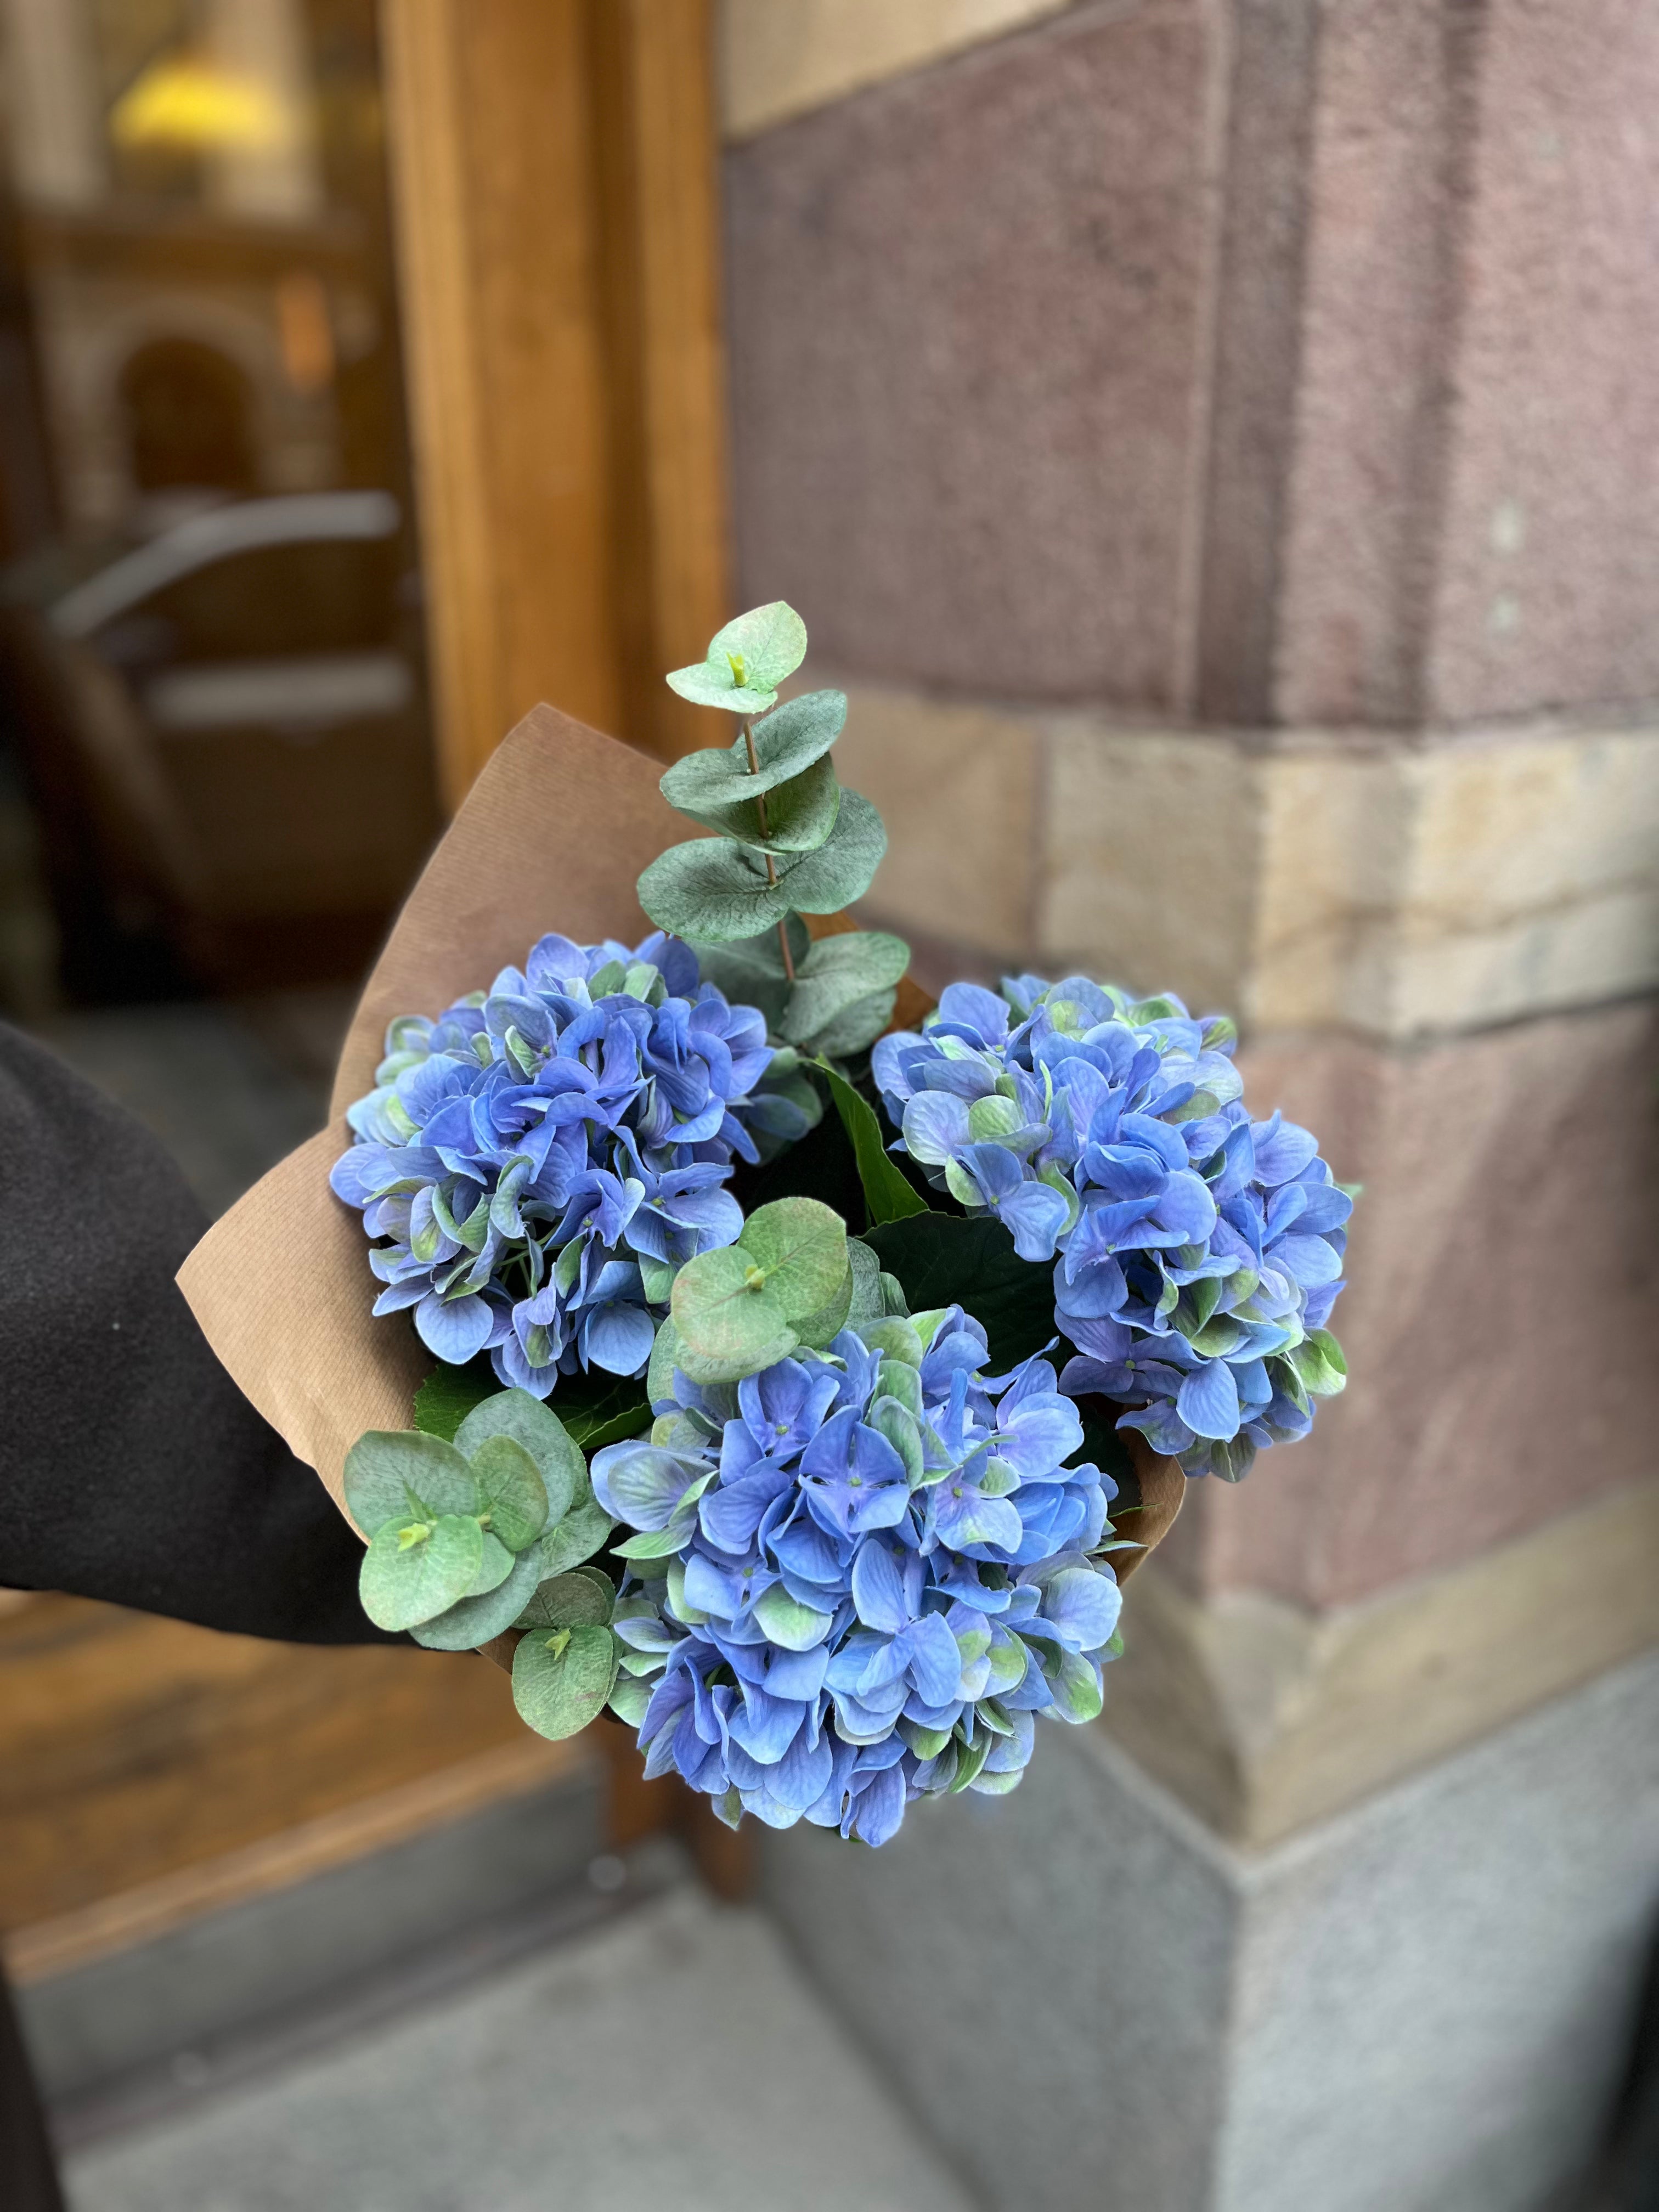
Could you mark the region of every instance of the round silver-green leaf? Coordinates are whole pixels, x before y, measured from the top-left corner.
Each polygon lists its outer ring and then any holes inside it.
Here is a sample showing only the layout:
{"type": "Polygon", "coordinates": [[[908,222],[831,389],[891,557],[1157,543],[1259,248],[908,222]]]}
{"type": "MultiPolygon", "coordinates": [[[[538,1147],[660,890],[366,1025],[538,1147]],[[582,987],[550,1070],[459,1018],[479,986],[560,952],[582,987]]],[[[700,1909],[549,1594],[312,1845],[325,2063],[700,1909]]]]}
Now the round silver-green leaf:
{"type": "Polygon", "coordinates": [[[786,602],[779,601],[750,611],[723,627],[710,641],[705,660],[671,672],[666,678],[670,687],[689,700],[741,713],[762,712],[773,702],[778,685],[799,665],[806,651],[807,634],[800,617],[786,602]]]}
{"type": "Polygon", "coordinates": [[[407,1521],[416,1516],[410,1498],[434,1516],[448,1514],[475,1514],[478,1510],[477,1485],[464,1455],[452,1445],[421,1431],[369,1431],[360,1437],[347,1455],[344,1471],[345,1499],[354,1522],[370,1538],[391,1520],[407,1521]]]}
{"type": "Polygon", "coordinates": [[[558,1741],[576,1734],[599,1714],[610,1696],[617,1676],[619,1655],[618,1641],[608,1626],[586,1624],[547,1631],[535,1630],[521,1637],[514,1657],[513,1689],[516,1710],[527,1725],[547,1739],[558,1741]]]}
{"type": "Polygon", "coordinates": [[[410,1629],[414,1640],[428,1649],[453,1651],[477,1649],[513,1626],[534,1592],[543,1571],[537,1547],[533,1546],[511,1560],[511,1572],[498,1588],[481,1596],[464,1598],[440,1615],[410,1629]]]}
{"type": "Polygon", "coordinates": [[[799,775],[775,787],[763,799],[752,798],[726,805],[683,808],[691,817],[750,849],[778,854],[796,854],[816,849],[828,841],[838,817],[841,793],[833,763],[827,757],[811,765],[799,775]]]}
{"type": "Polygon", "coordinates": [[[476,1519],[450,1515],[429,1522],[386,1522],[370,1543],[360,1574],[360,1595],[364,1611],[376,1626],[391,1632],[411,1628],[441,1613],[466,1594],[477,1574],[483,1554],[483,1531],[476,1519]],[[413,1541],[403,1541],[410,1526],[423,1531],[413,1541]]]}
{"type": "Polygon", "coordinates": [[[465,1595],[468,1598],[487,1595],[501,1586],[510,1577],[514,1563],[514,1554],[491,1532],[486,1528],[483,1533],[479,1567],[465,1595]]]}
{"type": "MultiPolygon", "coordinates": [[[[670,1312],[684,1348],[704,1361],[734,1369],[738,1375],[755,1373],[793,1349],[795,1340],[780,1292],[775,1289],[759,1257],[741,1244],[713,1249],[688,1262],[676,1279],[670,1312]]],[[[763,1208],[745,1227],[745,1235],[769,1209],[763,1208]]]]}
{"type": "Polygon", "coordinates": [[[586,1560],[604,1546],[616,1525],[590,1494],[574,1506],[526,1556],[538,1557],[544,1578],[574,1567],[586,1560]]]}
{"type": "MultiPolygon", "coordinates": [[[[636,885],[640,905],[659,927],[685,939],[723,942],[746,939],[783,919],[795,902],[780,884],[769,882],[763,865],[726,838],[708,837],[672,847],[644,870],[636,885]]],[[[808,854],[804,860],[816,860],[819,854],[808,854]]]]}
{"type": "Polygon", "coordinates": [[[550,1408],[526,1391],[514,1388],[484,1400],[467,1415],[456,1432],[456,1448],[471,1458],[489,1437],[506,1436],[522,1447],[534,1462],[546,1493],[546,1520],[556,1522],[582,1493],[587,1481],[583,1454],[550,1408]]]}
{"type": "Polygon", "coordinates": [[[787,904],[803,914],[836,913],[861,897],[869,888],[886,850],[886,833],[878,810],[859,793],[844,788],[835,830],[824,845],[795,860],[778,863],[781,886],[787,893],[787,904]]]}
{"type": "Polygon", "coordinates": [[[611,1620],[615,1597],[614,1589],[602,1575],[578,1568],[543,1581],[520,1617],[518,1625],[525,1628],[549,1630],[586,1625],[606,1625],[611,1620]]]}
{"type": "Polygon", "coordinates": [[[864,998],[890,991],[904,976],[909,963],[909,947],[902,939],[884,932],[857,931],[824,938],[813,944],[805,962],[798,966],[796,984],[785,1012],[781,1033],[787,1041],[804,1046],[864,998]]]}
{"type": "MultiPolygon", "coordinates": [[[[763,1295],[774,1300],[784,1321],[793,1328],[800,1318],[817,1314],[839,1295],[848,1268],[847,1228],[841,1216],[819,1200],[799,1196],[780,1199],[761,1207],[744,1223],[738,1245],[724,1249],[746,1257],[747,1264],[760,1267],[765,1279],[763,1295]]],[[[688,1334],[677,1310],[676,1316],[684,1334],[688,1334]]]]}
{"type": "Polygon", "coordinates": [[[548,1492],[535,1459],[511,1433],[499,1432],[484,1437],[470,1454],[470,1462],[478,1486],[480,1510],[489,1516],[489,1529],[512,1553],[521,1552],[541,1534],[548,1519],[548,1492]]]}

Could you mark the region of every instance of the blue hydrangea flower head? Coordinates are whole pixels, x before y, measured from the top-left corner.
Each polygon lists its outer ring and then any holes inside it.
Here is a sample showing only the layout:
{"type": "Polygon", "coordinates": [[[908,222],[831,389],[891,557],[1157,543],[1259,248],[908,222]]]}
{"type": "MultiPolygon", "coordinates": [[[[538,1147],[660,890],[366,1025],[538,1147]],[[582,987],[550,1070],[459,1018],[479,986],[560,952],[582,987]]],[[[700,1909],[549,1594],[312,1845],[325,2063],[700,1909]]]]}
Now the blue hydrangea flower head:
{"type": "Polygon", "coordinates": [[[788,1139],[806,1127],[797,1103],[766,1085],[774,1060],[763,1017],[702,981],[691,949],[657,933],[633,950],[614,941],[589,946],[550,934],[483,992],[456,1002],[434,1020],[407,1016],[392,1023],[374,1091],[349,1110],[354,1141],[330,1176],[336,1194],[362,1211],[373,1271],[384,1285],[374,1313],[410,1309],[421,1339],[441,1359],[461,1364],[487,1348],[500,1382],[547,1397],[560,1374],[592,1367],[627,1376],[644,1371],[675,1265],[737,1237],[742,1212],[726,1188],[734,1158],[756,1158],[755,1130],[788,1139]]]}
{"type": "Polygon", "coordinates": [[[994,1213],[1028,1261],[1054,1261],[1055,1326],[1077,1350],[1060,1377],[1067,1393],[1105,1395],[1129,1407],[1119,1425],[1137,1427],[1191,1474],[1243,1474],[1260,1447],[1306,1433],[1315,1398],[1342,1387],[1341,1354],[1323,1328],[1340,1289],[1350,1196],[1336,1185],[1311,1133],[1279,1115],[1255,1121],[1243,1104],[1231,1022],[1196,1019],[1172,996],[1133,1003],[1123,992],[1076,976],[1052,984],[1026,975],[1006,981],[1001,995],[967,982],[950,986],[921,1030],[884,1036],[872,1054],[873,1072],[903,1149],[969,1212],[994,1213]]]}
{"type": "Polygon", "coordinates": [[[676,1771],[734,1826],[744,1810],[778,1828],[805,1819],[877,1844],[891,1837],[911,1801],[966,1788],[1000,1795],[1015,1787],[1030,1758],[1038,1716],[1082,1723],[1101,1710],[1103,1664],[1113,1655],[1121,1594],[1109,1563],[1111,1480],[1083,1462],[1081,1420],[1043,1358],[988,1377],[985,1332],[956,1307],[927,1316],[858,1324],[822,1353],[803,1352],[736,1385],[697,1388],[677,1372],[649,1440],[611,1445],[593,1456],[592,1488],[604,1508],[636,1533],[618,1547],[632,1565],[615,1618],[626,1652],[612,1707],[638,1729],[649,1777],[676,1771]]]}

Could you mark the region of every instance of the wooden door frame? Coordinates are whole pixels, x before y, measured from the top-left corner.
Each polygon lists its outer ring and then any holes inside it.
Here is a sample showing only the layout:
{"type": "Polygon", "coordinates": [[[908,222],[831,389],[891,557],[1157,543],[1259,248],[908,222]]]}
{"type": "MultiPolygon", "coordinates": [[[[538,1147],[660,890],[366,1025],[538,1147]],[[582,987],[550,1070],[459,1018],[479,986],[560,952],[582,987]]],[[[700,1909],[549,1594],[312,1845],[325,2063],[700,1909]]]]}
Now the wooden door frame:
{"type": "Polygon", "coordinates": [[[730,610],[724,373],[718,272],[719,205],[712,0],[382,0],[384,77],[441,786],[453,807],[511,724],[541,698],[667,757],[696,742],[686,708],[660,683],[663,670],[696,657],[730,610]]]}

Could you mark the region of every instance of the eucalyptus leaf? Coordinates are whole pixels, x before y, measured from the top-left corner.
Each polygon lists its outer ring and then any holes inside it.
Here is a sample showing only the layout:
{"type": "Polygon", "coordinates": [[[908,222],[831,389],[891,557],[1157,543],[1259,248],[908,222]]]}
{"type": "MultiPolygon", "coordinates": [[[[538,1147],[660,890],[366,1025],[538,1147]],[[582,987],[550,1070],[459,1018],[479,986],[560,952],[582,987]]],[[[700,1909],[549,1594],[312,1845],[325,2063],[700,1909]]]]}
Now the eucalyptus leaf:
{"type": "Polygon", "coordinates": [[[511,1561],[512,1571],[496,1589],[484,1595],[464,1598],[442,1613],[410,1630],[416,1642],[428,1649],[452,1651],[476,1650],[513,1626],[544,1574],[538,1547],[533,1546],[511,1561]]]}
{"type": "Polygon", "coordinates": [[[617,1675],[619,1651],[618,1641],[608,1626],[586,1624],[545,1632],[538,1629],[521,1637],[514,1657],[513,1679],[514,1702],[521,1718],[538,1733],[555,1741],[573,1735],[595,1718],[609,1698],[617,1675]]]}
{"type": "Polygon", "coordinates": [[[393,1518],[410,1519],[411,1497],[434,1516],[476,1514],[479,1510],[477,1484],[465,1458],[453,1445],[416,1431],[384,1431],[370,1430],[359,1437],[347,1455],[343,1476],[347,1506],[361,1530],[371,1537],[393,1518]]]}
{"type": "Polygon", "coordinates": [[[744,804],[797,778],[827,756],[845,724],[848,703],[844,693],[822,690],[785,702],[750,726],[757,766],[750,769],[747,742],[741,732],[728,747],[704,749],[685,757],[668,769],[659,782],[663,794],[678,811],[693,816],[744,804]]]}
{"type": "Polygon", "coordinates": [[[910,947],[902,939],[886,932],[853,931],[821,939],[813,944],[805,961],[798,965],[796,986],[790,998],[780,1033],[788,1042],[805,1047],[841,1015],[865,998],[892,989],[907,973],[910,947]]]}
{"type": "Polygon", "coordinates": [[[850,1002],[817,1034],[813,1041],[815,1050],[830,1057],[845,1059],[864,1050],[884,1033],[892,1024],[897,994],[890,987],[850,1002]]]}
{"type": "Polygon", "coordinates": [[[849,1263],[854,1279],[854,1290],[849,1307],[848,1323],[855,1327],[861,1320],[879,1318],[884,1311],[880,1263],[872,1249],[859,1237],[849,1238],[849,1263]]]}
{"type": "Polygon", "coordinates": [[[775,1299],[785,1320],[790,1324],[817,1311],[839,1294],[848,1267],[846,1223],[827,1206],[808,1196],[781,1199],[756,1211],[744,1223],[737,1246],[726,1249],[746,1255],[749,1263],[763,1270],[766,1295],[775,1299]]]}
{"type": "Polygon", "coordinates": [[[710,641],[705,661],[672,672],[665,679],[672,689],[690,701],[744,713],[761,712],[771,704],[778,686],[799,665],[806,651],[807,634],[799,615],[781,600],[752,610],[724,626],[710,641]]]}
{"type": "Polygon", "coordinates": [[[854,1279],[850,1260],[840,1291],[823,1308],[792,1323],[801,1345],[820,1350],[830,1345],[848,1321],[854,1297],[854,1279]]]}
{"type": "Polygon", "coordinates": [[[393,1632],[410,1628],[447,1609],[467,1592],[477,1572],[483,1553],[483,1532],[476,1519],[449,1514],[427,1522],[387,1521],[377,1533],[366,1552],[360,1575],[360,1595],[364,1611],[377,1626],[393,1632]],[[413,1540],[407,1540],[411,1526],[421,1530],[413,1540]]]}
{"type": "Polygon", "coordinates": [[[514,1563],[514,1553],[489,1529],[483,1529],[479,1568],[465,1595],[468,1598],[488,1595],[501,1586],[511,1574],[514,1563]]]}
{"type": "Polygon", "coordinates": [[[835,913],[850,905],[867,891],[887,848],[886,832],[878,810],[858,793],[843,788],[835,831],[823,845],[794,860],[778,863],[781,884],[787,893],[787,904],[807,915],[835,913]]]}
{"type": "Polygon", "coordinates": [[[477,1483],[481,1510],[488,1516],[489,1533],[514,1554],[522,1551],[540,1535],[549,1517],[549,1494],[535,1459],[511,1433],[499,1431],[485,1436],[470,1453],[470,1463],[477,1483]]]}
{"type": "MultiPolygon", "coordinates": [[[[724,805],[682,805],[680,811],[750,849],[781,855],[811,852],[824,844],[834,830],[840,810],[841,791],[832,762],[826,757],[768,792],[724,805]]],[[[756,780],[746,778],[752,790],[756,780]]]]}
{"type": "Polygon", "coordinates": [[[516,1389],[501,1392],[473,1408],[456,1433],[456,1447],[471,1458],[490,1437],[507,1437],[527,1452],[541,1478],[546,1494],[546,1522],[556,1523],[586,1486],[586,1462],[559,1418],[547,1406],[526,1391],[516,1389]]]}
{"type": "Polygon", "coordinates": [[[872,1224],[878,1224],[930,1213],[927,1202],[908,1181],[886,1148],[876,1109],[834,1067],[819,1064],[840,1119],[851,1141],[872,1224]]]}
{"type": "MultiPolygon", "coordinates": [[[[784,888],[783,881],[769,882],[763,863],[750,858],[742,847],[725,838],[709,837],[670,847],[642,872],[636,888],[640,906],[659,928],[688,939],[726,942],[749,938],[784,918],[793,906],[804,903],[784,888]]],[[[804,857],[799,866],[817,863],[834,844],[804,857]]]]}
{"type": "Polygon", "coordinates": [[[779,1296],[752,1255],[741,1243],[706,1252],[688,1263],[676,1279],[670,1312],[685,1349],[706,1362],[731,1370],[731,1379],[753,1373],[786,1356],[797,1341],[779,1296]]]}
{"type": "Polygon", "coordinates": [[[549,1630],[586,1625],[605,1625],[611,1620],[615,1592],[605,1577],[588,1575],[579,1569],[544,1580],[515,1624],[524,1628],[549,1630]]]}
{"type": "Polygon", "coordinates": [[[605,1544],[616,1525],[590,1494],[574,1506],[526,1556],[539,1559],[541,1575],[545,1577],[574,1567],[588,1559],[605,1544]]]}
{"type": "MultiPolygon", "coordinates": [[[[696,944],[701,978],[714,984],[731,1003],[755,1006],[765,1018],[769,1030],[775,1031],[793,987],[784,970],[777,929],[772,927],[750,938],[721,945],[696,944]]],[[[798,969],[810,951],[811,942],[804,922],[793,915],[787,922],[792,957],[798,969]]],[[[769,1079],[766,1088],[776,1087],[769,1079]]]]}

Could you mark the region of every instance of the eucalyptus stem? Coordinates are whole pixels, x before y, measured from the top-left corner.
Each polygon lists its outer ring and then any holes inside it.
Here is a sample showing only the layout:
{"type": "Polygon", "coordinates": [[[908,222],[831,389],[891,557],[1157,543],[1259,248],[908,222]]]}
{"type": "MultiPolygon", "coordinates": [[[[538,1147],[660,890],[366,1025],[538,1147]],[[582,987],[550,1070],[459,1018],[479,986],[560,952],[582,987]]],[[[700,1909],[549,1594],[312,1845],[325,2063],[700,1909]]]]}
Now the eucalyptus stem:
{"type": "MultiPolygon", "coordinates": [[[[781,959],[787,979],[793,985],[797,979],[789,944],[787,915],[777,925],[781,959]]],[[[742,726],[750,775],[759,775],[759,763],[750,717],[744,717],[742,726]]],[[[765,793],[760,791],[757,795],[758,824],[763,836],[768,835],[768,826],[765,793]]],[[[769,885],[776,887],[777,876],[773,855],[764,854],[769,885]]]]}

